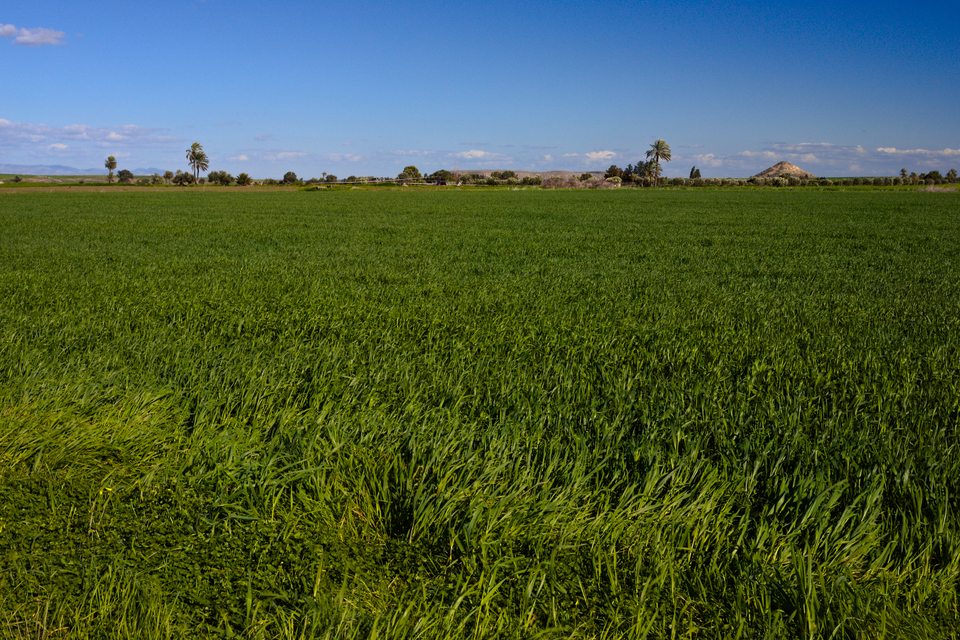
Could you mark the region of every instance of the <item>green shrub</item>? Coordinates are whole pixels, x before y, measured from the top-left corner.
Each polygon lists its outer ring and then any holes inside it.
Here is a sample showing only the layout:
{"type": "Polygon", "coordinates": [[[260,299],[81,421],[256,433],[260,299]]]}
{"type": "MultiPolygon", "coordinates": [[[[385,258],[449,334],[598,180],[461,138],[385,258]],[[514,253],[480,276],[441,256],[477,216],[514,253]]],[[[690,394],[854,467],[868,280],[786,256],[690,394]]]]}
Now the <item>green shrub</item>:
{"type": "Polygon", "coordinates": [[[191,173],[178,170],[172,181],[175,185],[182,186],[196,183],[196,177],[191,173]]]}

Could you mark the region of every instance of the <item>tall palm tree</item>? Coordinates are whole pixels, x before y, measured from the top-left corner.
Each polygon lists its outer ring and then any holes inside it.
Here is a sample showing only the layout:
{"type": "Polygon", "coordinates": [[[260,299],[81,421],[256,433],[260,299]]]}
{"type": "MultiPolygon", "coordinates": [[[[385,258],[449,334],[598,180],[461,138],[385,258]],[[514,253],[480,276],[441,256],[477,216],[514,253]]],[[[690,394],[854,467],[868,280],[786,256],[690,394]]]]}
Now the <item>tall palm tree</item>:
{"type": "Polygon", "coordinates": [[[670,147],[664,140],[660,139],[651,145],[651,149],[646,152],[646,158],[653,158],[654,166],[654,170],[655,186],[658,186],[658,182],[661,171],[660,162],[668,162],[672,159],[670,147]]]}
{"type": "Polygon", "coordinates": [[[206,172],[209,167],[209,161],[199,142],[194,142],[186,152],[186,159],[193,170],[196,179],[199,180],[199,175],[200,171],[206,172]]]}
{"type": "Polygon", "coordinates": [[[117,166],[117,162],[114,156],[109,156],[106,160],[104,165],[109,171],[108,182],[112,182],[113,176],[113,171],[117,166]]]}
{"type": "Polygon", "coordinates": [[[199,172],[207,172],[209,168],[209,160],[205,153],[201,150],[197,155],[195,165],[196,173],[196,177],[199,182],[199,172]]]}

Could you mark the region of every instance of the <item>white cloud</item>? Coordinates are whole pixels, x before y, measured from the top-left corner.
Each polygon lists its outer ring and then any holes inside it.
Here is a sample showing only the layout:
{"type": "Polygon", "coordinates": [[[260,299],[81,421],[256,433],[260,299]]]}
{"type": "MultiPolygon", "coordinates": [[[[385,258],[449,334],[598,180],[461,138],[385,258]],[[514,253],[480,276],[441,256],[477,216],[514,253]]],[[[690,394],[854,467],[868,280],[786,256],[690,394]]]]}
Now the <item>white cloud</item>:
{"type": "Polygon", "coordinates": [[[698,164],[715,168],[723,165],[725,160],[711,153],[709,154],[698,154],[691,156],[698,164]]]}
{"type": "Polygon", "coordinates": [[[414,150],[397,150],[391,153],[395,156],[411,156],[420,157],[425,156],[432,155],[433,152],[428,151],[414,150]]]}
{"type": "Polygon", "coordinates": [[[7,149],[47,147],[53,144],[72,142],[87,142],[99,147],[155,147],[180,142],[179,138],[159,135],[162,130],[142,127],[135,125],[127,125],[108,127],[92,127],[82,124],[62,126],[51,126],[44,124],[23,123],[0,119],[0,149],[7,149]]]}
{"type": "Polygon", "coordinates": [[[236,156],[227,158],[228,161],[234,161],[245,162],[249,161],[249,157],[244,154],[243,154],[236,156]]]}
{"type": "Polygon", "coordinates": [[[447,153],[445,157],[468,161],[477,168],[485,166],[499,169],[504,168],[508,168],[515,160],[510,156],[493,152],[489,152],[476,149],[472,149],[464,152],[452,153],[447,153]]]}
{"type": "Polygon", "coordinates": [[[876,152],[893,155],[919,155],[935,157],[943,157],[960,156],[960,149],[952,149],[948,148],[940,150],[915,149],[911,150],[901,150],[891,147],[889,148],[878,148],[876,152]]]}
{"type": "Polygon", "coordinates": [[[17,29],[14,25],[6,24],[0,24],[0,37],[14,37],[13,43],[19,45],[35,46],[50,45],[58,45],[63,44],[62,39],[66,36],[64,32],[45,28],[17,29]]]}
{"type": "Polygon", "coordinates": [[[468,159],[477,159],[488,158],[497,155],[492,153],[479,150],[475,150],[473,149],[468,151],[455,154],[454,155],[461,158],[468,159]]]}
{"type": "Polygon", "coordinates": [[[568,154],[563,154],[562,158],[563,157],[565,158],[574,157],[579,157],[579,154],[573,153],[566,153],[568,154]]]}
{"type": "Polygon", "coordinates": [[[741,152],[740,156],[741,155],[747,158],[773,159],[777,157],[776,153],[772,151],[753,152],[748,150],[741,152]]]}
{"type": "Polygon", "coordinates": [[[325,161],[330,162],[358,162],[366,158],[365,156],[354,154],[346,154],[330,153],[322,156],[325,161]]]}
{"type": "Polygon", "coordinates": [[[269,158],[274,161],[284,161],[294,159],[300,159],[310,155],[306,152],[294,151],[280,151],[272,154],[269,158]]]}
{"type": "Polygon", "coordinates": [[[553,158],[552,159],[552,155],[548,154],[544,156],[544,160],[547,162],[552,162],[553,158]]]}
{"type": "Polygon", "coordinates": [[[607,160],[615,157],[616,153],[612,151],[598,151],[594,152],[589,152],[584,155],[590,160],[607,160]]]}
{"type": "Polygon", "coordinates": [[[68,146],[64,144],[60,143],[55,143],[48,146],[48,148],[52,150],[63,150],[68,148],[68,146]]]}

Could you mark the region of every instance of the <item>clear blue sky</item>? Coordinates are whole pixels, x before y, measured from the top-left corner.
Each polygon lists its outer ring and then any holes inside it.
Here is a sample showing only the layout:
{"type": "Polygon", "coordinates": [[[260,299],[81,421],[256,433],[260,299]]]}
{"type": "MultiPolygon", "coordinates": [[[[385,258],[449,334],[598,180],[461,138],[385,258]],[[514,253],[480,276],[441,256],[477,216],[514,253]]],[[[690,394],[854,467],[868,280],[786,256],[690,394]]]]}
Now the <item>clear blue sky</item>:
{"type": "Polygon", "coordinates": [[[303,178],[332,174],[394,176],[411,163],[427,173],[440,169],[594,170],[637,162],[658,137],[668,141],[674,154],[665,175],[686,176],[695,164],[705,177],[746,177],[784,159],[818,175],[894,175],[902,167],[919,172],[960,168],[960,12],[955,2],[896,3],[644,2],[410,2],[406,3],[197,0],[138,3],[30,0],[0,6],[0,164],[61,164],[80,168],[101,167],[107,155],[115,155],[121,168],[187,169],[184,152],[194,140],[202,144],[214,168],[265,179],[293,171],[303,178]]]}

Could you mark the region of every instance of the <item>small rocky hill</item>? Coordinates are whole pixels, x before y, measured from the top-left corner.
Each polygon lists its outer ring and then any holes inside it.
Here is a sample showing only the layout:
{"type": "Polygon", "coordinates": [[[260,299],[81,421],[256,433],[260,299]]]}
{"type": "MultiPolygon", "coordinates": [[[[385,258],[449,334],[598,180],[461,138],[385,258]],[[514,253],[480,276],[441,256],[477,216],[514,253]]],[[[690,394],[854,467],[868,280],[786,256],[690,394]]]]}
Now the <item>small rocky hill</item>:
{"type": "Polygon", "coordinates": [[[782,161],[763,171],[752,177],[759,178],[768,178],[793,176],[800,178],[814,179],[817,177],[789,162],[782,161]]]}

